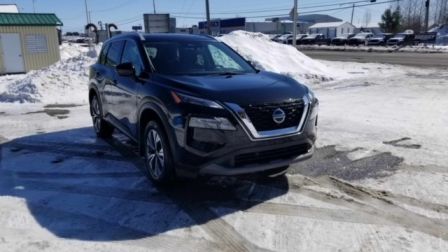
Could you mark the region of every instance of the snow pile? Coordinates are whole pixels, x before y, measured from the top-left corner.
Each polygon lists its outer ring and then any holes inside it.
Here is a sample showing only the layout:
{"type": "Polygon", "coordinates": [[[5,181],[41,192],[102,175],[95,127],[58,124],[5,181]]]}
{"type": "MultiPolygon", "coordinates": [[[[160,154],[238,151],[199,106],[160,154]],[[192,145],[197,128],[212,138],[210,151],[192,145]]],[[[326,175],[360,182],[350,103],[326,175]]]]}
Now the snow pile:
{"type": "Polygon", "coordinates": [[[259,69],[284,74],[294,78],[300,82],[316,84],[327,81],[344,78],[345,74],[338,69],[334,69],[310,58],[291,46],[272,42],[267,35],[260,33],[255,33],[243,31],[236,31],[218,38],[231,47],[248,60],[253,62],[254,65],[259,69]]]}
{"type": "MultiPolygon", "coordinates": [[[[59,103],[71,103],[80,104],[87,103],[88,75],[88,67],[96,61],[96,53],[89,52],[89,49],[78,45],[71,45],[65,44],[61,46],[61,60],[58,62],[46,68],[28,73],[23,75],[13,75],[0,77],[0,102],[21,103],[42,103],[46,104],[59,103]]],[[[99,45],[95,50],[100,49],[99,45]]]]}

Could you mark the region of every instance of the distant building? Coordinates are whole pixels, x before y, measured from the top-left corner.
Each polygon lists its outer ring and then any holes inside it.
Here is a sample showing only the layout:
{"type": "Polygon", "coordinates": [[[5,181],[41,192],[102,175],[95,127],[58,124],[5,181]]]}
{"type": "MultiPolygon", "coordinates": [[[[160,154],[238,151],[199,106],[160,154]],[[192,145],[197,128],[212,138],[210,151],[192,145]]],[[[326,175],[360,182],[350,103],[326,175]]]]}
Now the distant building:
{"type": "Polygon", "coordinates": [[[146,33],[175,33],[176,31],[176,18],[170,18],[170,14],[143,14],[144,20],[144,29],[146,33]]]}
{"type": "MultiPolygon", "coordinates": [[[[233,31],[240,30],[245,30],[246,19],[244,18],[232,18],[228,19],[214,19],[210,21],[210,28],[213,36],[214,35],[227,34],[233,31]]],[[[198,24],[200,34],[206,34],[208,30],[208,28],[207,30],[208,25],[207,21],[203,21],[198,24]]]]}
{"type": "MultiPolygon", "coordinates": [[[[293,31],[293,23],[290,17],[285,17],[268,18],[265,22],[247,22],[245,17],[238,18],[220,19],[214,19],[210,21],[210,28],[212,35],[226,34],[236,30],[244,30],[252,32],[259,32],[267,34],[281,34],[291,32],[293,31]]],[[[298,33],[308,33],[309,27],[317,23],[324,23],[337,22],[344,23],[342,20],[328,15],[315,14],[311,15],[300,15],[298,18],[297,28],[298,33]]],[[[202,21],[198,23],[199,33],[206,34],[208,30],[206,21],[202,21]]],[[[182,30],[177,29],[177,33],[182,30]]],[[[349,28],[353,29],[353,26],[349,28]]],[[[183,29],[182,32],[186,32],[183,29]]]]}
{"type": "Polygon", "coordinates": [[[325,35],[328,38],[332,38],[343,35],[348,34],[354,33],[356,28],[356,27],[348,22],[330,22],[328,23],[317,23],[309,27],[309,31],[307,31],[311,34],[315,34],[317,33],[325,35]]]}
{"type": "Polygon", "coordinates": [[[22,73],[43,68],[48,66],[60,60],[59,40],[57,27],[64,25],[55,14],[19,13],[0,13],[0,74],[18,73],[22,73]]]}
{"type": "MultiPolygon", "coordinates": [[[[317,23],[343,22],[338,18],[329,15],[321,14],[312,14],[308,15],[298,15],[298,23],[297,27],[298,29],[298,33],[307,33],[310,26],[311,26],[317,23]]],[[[292,32],[293,28],[292,18],[289,16],[278,16],[280,17],[267,18],[266,21],[271,22],[280,23],[279,27],[281,27],[280,32],[276,33],[281,33],[292,32]]]]}
{"type": "Polygon", "coordinates": [[[19,10],[16,4],[0,4],[0,13],[19,13],[19,10]]]}

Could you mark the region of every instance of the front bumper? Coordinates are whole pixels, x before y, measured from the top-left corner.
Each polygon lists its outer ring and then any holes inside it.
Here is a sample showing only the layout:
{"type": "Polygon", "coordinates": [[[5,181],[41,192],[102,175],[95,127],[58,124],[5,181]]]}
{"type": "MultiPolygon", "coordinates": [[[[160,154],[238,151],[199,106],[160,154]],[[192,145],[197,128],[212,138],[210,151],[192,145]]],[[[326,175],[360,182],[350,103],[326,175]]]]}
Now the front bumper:
{"type": "Polygon", "coordinates": [[[308,150],[304,153],[298,156],[290,158],[273,160],[267,163],[256,163],[243,166],[239,167],[230,167],[214,163],[205,166],[199,170],[199,174],[202,175],[228,176],[244,175],[247,174],[258,173],[276,169],[276,168],[285,167],[298,162],[311,158],[314,153],[314,146],[310,146],[308,150]]]}
{"type": "Polygon", "coordinates": [[[266,139],[254,141],[240,124],[236,124],[236,131],[228,131],[205,129],[188,129],[184,132],[180,130],[176,133],[179,145],[177,146],[175,164],[177,174],[184,177],[195,177],[199,175],[207,175],[228,176],[241,175],[264,172],[289,165],[312,157],[314,150],[314,145],[317,135],[317,113],[310,113],[303,126],[303,131],[297,134],[271,139],[266,139]],[[206,142],[207,141],[216,143],[208,147],[213,148],[208,150],[199,149],[204,145],[192,144],[192,141],[206,142]]]}

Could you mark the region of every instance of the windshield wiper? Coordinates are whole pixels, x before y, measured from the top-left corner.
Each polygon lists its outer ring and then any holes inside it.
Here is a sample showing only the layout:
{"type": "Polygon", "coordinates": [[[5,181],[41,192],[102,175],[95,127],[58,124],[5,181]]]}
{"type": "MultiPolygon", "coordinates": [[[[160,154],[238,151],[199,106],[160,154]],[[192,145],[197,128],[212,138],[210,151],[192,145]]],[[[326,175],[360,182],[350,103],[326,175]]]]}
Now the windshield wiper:
{"type": "Polygon", "coordinates": [[[230,76],[244,74],[240,72],[219,72],[221,73],[216,73],[216,75],[226,76],[230,76]]]}

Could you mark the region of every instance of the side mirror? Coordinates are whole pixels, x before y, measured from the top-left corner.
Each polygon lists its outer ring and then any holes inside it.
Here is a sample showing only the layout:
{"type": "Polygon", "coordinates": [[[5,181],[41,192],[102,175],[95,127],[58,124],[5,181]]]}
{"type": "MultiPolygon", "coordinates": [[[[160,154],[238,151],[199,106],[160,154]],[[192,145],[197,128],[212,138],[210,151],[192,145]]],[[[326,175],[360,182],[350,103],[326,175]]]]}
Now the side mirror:
{"type": "Polygon", "coordinates": [[[121,76],[130,77],[135,75],[135,70],[133,65],[131,64],[133,63],[123,63],[116,66],[117,73],[121,76]]]}

